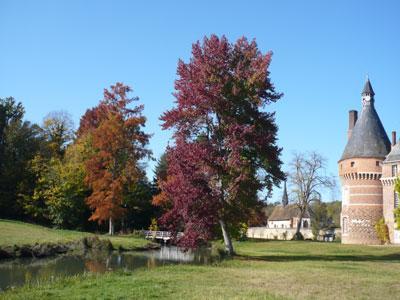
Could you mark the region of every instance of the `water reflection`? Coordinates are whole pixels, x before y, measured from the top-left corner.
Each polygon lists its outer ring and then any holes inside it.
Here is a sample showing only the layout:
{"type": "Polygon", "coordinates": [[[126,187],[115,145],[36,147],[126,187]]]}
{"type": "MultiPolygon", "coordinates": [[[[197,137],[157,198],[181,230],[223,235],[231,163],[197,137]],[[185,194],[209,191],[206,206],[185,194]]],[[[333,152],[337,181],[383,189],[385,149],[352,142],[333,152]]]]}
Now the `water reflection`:
{"type": "Polygon", "coordinates": [[[126,252],[122,253],[116,252],[90,252],[75,254],[69,254],[53,258],[43,259],[38,259],[28,258],[0,262],[0,291],[10,287],[22,285],[28,282],[48,281],[61,276],[67,276],[85,273],[85,272],[102,273],[115,270],[124,270],[131,271],[137,268],[142,267],[152,268],[160,265],[181,263],[204,264],[208,264],[217,259],[216,257],[211,255],[210,249],[201,249],[194,251],[183,251],[177,247],[170,246],[168,247],[163,247],[159,250],[154,250],[142,252],[126,252]]]}

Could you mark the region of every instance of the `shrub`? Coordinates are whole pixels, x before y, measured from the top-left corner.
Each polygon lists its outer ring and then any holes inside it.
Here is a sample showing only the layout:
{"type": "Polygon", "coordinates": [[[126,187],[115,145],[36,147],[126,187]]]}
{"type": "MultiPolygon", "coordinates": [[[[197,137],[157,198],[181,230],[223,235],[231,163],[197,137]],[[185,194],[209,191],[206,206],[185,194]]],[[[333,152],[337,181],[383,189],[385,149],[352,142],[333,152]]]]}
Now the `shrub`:
{"type": "Polygon", "coordinates": [[[381,241],[381,242],[385,244],[389,243],[389,233],[388,228],[383,217],[375,224],[375,229],[378,237],[381,241]]]}
{"type": "Polygon", "coordinates": [[[293,235],[292,240],[304,240],[304,237],[301,232],[297,232],[299,233],[296,233],[293,235]]]}
{"type": "Polygon", "coordinates": [[[154,218],[151,219],[151,225],[150,223],[149,230],[152,231],[158,231],[159,229],[157,222],[158,221],[154,218]]]}
{"type": "Polygon", "coordinates": [[[245,223],[240,223],[239,229],[238,232],[238,239],[239,241],[243,241],[247,239],[247,237],[248,225],[245,223]]]}
{"type": "Polygon", "coordinates": [[[399,207],[395,209],[394,212],[394,218],[396,225],[396,229],[400,229],[400,207],[399,207]]]}

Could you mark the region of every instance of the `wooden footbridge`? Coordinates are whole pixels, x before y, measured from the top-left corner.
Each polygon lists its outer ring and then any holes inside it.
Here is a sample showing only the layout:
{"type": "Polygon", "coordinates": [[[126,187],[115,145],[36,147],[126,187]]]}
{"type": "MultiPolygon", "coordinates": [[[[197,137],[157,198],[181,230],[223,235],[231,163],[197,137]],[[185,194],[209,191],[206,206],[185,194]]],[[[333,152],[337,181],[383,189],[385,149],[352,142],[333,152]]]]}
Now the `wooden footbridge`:
{"type": "MultiPolygon", "coordinates": [[[[154,231],[146,230],[145,232],[144,230],[145,238],[148,239],[162,240],[165,242],[169,241],[170,240],[172,236],[171,232],[167,231],[154,231]]],[[[184,235],[182,234],[184,233],[180,232],[177,234],[177,238],[179,238],[184,235]]]]}

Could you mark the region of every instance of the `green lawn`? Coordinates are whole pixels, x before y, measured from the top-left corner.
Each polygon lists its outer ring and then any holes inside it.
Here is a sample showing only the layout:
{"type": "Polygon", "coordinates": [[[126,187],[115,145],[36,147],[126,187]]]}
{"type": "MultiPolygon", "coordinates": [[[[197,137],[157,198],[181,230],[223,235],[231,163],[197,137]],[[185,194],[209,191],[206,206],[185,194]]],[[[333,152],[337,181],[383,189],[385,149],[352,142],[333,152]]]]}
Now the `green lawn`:
{"type": "MultiPolygon", "coordinates": [[[[91,233],[67,230],[63,230],[53,229],[37,225],[30,224],[17,221],[0,220],[0,246],[19,245],[32,245],[36,243],[51,243],[68,242],[81,239],[86,236],[91,236],[91,233]]],[[[100,235],[99,237],[103,239],[109,239],[115,249],[123,248],[125,250],[132,250],[145,248],[146,246],[153,244],[144,239],[128,235],[120,236],[122,235],[116,236],[100,235]]]]}
{"type": "Polygon", "coordinates": [[[102,275],[86,275],[56,280],[51,283],[43,283],[37,286],[28,286],[0,294],[0,299],[149,299],[153,298],[168,299],[245,299],[249,298],[260,299],[398,299],[400,294],[400,248],[387,246],[350,246],[337,243],[291,242],[271,241],[269,242],[243,242],[235,244],[238,256],[233,259],[227,259],[215,264],[206,266],[176,265],[146,269],[141,269],[131,273],[109,273],[102,275]]]}

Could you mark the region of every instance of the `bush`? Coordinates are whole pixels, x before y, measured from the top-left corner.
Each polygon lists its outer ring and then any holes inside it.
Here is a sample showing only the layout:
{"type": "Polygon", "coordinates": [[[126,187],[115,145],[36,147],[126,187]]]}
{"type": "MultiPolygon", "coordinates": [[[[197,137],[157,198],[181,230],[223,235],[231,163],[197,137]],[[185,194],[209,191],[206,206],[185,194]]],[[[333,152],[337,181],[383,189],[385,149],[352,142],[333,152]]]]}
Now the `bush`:
{"type": "Polygon", "coordinates": [[[158,231],[159,229],[157,221],[155,218],[152,218],[151,221],[151,225],[150,223],[149,230],[152,231],[158,231]]]}
{"type": "Polygon", "coordinates": [[[388,228],[383,217],[375,224],[375,229],[378,237],[381,241],[381,242],[385,244],[389,243],[389,233],[388,228]]]}
{"type": "Polygon", "coordinates": [[[396,229],[400,229],[400,207],[399,207],[395,209],[394,212],[394,218],[396,225],[396,229]]]}
{"type": "Polygon", "coordinates": [[[297,232],[299,233],[295,233],[292,238],[292,240],[298,240],[296,241],[300,240],[304,240],[304,237],[301,232],[297,232]]]}
{"type": "Polygon", "coordinates": [[[247,240],[247,236],[248,226],[246,223],[241,223],[238,231],[238,239],[239,241],[243,241],[247,240]]]}

